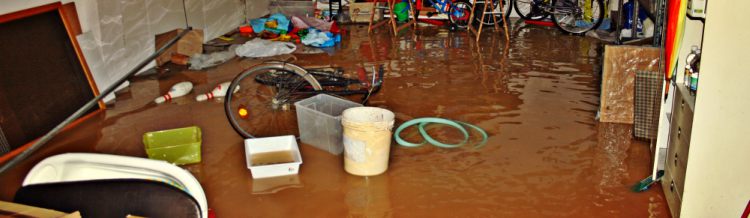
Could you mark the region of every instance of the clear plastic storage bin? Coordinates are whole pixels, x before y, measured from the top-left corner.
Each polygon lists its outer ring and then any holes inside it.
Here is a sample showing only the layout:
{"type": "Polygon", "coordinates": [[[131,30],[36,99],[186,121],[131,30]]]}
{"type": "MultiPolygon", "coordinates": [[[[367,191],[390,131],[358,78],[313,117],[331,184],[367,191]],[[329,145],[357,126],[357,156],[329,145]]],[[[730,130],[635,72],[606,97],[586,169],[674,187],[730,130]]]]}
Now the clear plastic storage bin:
{"type": "Polygon", "coordinates": [[[299,131],[300,133],[300,141],[336,155],[343,153],[341,115],[344,110],[354,107],[360,107],[363,105],[348,100],[324,94],[321,94],[299,101],[295,103],[299,131]]]}

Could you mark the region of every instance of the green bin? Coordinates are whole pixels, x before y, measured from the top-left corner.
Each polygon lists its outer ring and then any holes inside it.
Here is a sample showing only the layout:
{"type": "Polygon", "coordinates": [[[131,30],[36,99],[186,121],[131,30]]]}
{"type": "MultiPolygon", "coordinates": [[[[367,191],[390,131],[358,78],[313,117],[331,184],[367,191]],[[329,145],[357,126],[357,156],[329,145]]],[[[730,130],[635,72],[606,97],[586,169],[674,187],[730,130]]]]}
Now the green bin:
{"type": "Polygon", "coordinates": [[[148,132],[143,135],[143,141],[148,158],[167,161],[167,162],[179,165],[197,163],[201,161],[201,141],[202,141],[200,128],[196,126],[182,128],[158,131],[148,132]]]}

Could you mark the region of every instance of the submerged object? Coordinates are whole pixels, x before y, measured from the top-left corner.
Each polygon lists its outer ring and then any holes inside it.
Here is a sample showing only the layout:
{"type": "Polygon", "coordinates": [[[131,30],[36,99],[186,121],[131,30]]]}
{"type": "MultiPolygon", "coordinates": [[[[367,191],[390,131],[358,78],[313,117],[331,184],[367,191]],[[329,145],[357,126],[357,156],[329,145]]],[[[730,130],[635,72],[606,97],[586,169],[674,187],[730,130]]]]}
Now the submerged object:
{"type": "MultiPolygon", "coordinates": [[[[215,98],[216,97],[223,97],[225,96],[227,92],[226,91],[229,87],[231,82],[225,82],[218,85],[210,92],[206,93],[196,96],[196,101],[200,101],[198,102],[204,101],[215,98]]],[[[235,93],[238,91],[240,87],[238,85],[237,88],[232,92],[235,93]]]]}
{"type": "Polygon", "coordinates": [[[173,98],[179,97],[183,96],[187,94],[192,90],[193,86],[194,85],[190,82],[181,82],[174,85],[173,85],[168,93],[162,96],[158,97],[154,100],[155,103],[160,104],[166,101],[170,101],[173,98]]]}
{"type": "Polygon", "coordinates": [[[661,180],[661,178],[664,174],[664,170],[658,170],[657,175],[655,181],[652,176],[650,176],[640,181],[631,188],[631,191],[636,192],[642,192],[648,190],[652,184],[661,180]]]}

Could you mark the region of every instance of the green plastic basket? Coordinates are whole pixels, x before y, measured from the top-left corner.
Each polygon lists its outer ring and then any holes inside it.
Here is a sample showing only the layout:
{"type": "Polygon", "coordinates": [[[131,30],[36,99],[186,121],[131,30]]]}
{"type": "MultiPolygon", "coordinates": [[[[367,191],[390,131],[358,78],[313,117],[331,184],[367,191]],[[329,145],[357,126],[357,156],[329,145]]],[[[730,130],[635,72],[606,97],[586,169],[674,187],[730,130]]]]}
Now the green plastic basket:
{"type": "Polygon", "coordinates": [[[196,126],[189,127],[151,132],[148,132],[143,135],[143,141],[148,158],[167,161],[167,162],[179,165],[197,163],[201,161],[201,129],[196,126]]]}

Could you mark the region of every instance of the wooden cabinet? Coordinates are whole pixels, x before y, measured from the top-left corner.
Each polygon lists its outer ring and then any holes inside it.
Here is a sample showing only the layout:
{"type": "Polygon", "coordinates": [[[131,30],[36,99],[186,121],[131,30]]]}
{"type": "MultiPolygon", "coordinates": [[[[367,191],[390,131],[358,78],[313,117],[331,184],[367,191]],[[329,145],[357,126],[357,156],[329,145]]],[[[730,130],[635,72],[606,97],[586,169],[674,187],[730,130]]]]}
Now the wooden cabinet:
{"type": "Polygon", "coordinates": [[[676,86],[678,86],[673,104],[671,120],[671,129],[669,138],[667,154],[665,166],[665,174],[662,180],[662,185],[673,217],[679,217],[685,182],[685,178],[688,161],[691,134],[695,104],[695,98],[681,83],[676,86]]]}

